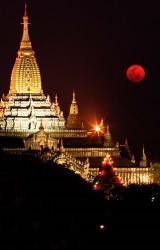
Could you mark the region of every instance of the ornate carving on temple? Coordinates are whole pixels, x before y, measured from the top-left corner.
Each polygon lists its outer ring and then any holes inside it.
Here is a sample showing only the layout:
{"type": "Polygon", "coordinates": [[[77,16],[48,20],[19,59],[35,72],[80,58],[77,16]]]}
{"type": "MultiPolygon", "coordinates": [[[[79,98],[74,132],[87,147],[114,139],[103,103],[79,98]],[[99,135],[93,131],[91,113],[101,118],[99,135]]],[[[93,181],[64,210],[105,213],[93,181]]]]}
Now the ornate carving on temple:
{"type": "Polygon", "coordinates": [[[56,150],[56,149],[58,145],[58,140],[54,138],[51,137],[50,133],[48,133],[44,130],[43,121],[41,120],[39,128],[39,131],[30,135],[28,138],[24,139],[25,149],[37,150],[41,150],[47,148],[49,148],[51,150],[56,150]]]}

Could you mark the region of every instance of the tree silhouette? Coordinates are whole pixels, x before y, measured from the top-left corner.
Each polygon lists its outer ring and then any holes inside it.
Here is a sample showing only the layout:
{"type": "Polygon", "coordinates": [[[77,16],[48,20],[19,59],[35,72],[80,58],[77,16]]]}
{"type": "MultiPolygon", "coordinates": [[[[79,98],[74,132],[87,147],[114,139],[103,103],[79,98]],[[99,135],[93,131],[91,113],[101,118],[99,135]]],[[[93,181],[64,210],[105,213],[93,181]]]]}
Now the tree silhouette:
{"type": "Polygon", "coordinates": [[[1,211],[0,218],[0,249],[38,249],[76,249],[79,245],[81,250],[84,244],[88,243],[89,245],[94,244],[93,239],[93,235],[95,235],[94,240],[95,242],[99,240],[96,235],[96,229],[99,224],[105,223],[106,217],[106,209],[102,198],[92,191],[89,184],[84,181],[80,176],[75,174],[70,170],[54,163],[50,161],[44,162],[30,154],[26,155],[11,155],[1,151],[0,154],[1,161],[0,174],[0,207],[1,211]]]}

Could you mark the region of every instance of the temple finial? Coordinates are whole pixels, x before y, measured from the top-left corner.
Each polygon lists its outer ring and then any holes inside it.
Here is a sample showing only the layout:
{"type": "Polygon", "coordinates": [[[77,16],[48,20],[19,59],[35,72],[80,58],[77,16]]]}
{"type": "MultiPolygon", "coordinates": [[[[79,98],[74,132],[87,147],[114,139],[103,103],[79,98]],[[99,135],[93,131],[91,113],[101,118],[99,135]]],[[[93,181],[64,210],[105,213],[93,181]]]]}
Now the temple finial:
{"type": "Polygon", "coordinates": [[[73,91],[73,95],[72,100],[70,107],[70,114],[78,114],[78,107],[75,96],[75,91],[73,91]]]}
{"type": "Polygon", "coordinates": [[[27,3],[25,3],[25,10],[23,18],[23,33],[21,42],[20,47],[20,49],[32,49],[32,46],[30,41],[29,32],[28,26],[29,24],[29,19],[27,11],[27,3]]]}
{"type": "Polygon", "coordinates": [[[72,103],[76,103],[75,95],[75,91],[73,91],[73,96],[72,103]]]}
{"type": "Polygon", "coordinates": [[[142,160],[146,160],[147,158],[145,152],[144,144],[143,143],[142,154],[142,160]]]}
{"type": "Polygon", "coordinates": [[[55,104],[58,105],[58,97],[56,93],[55,98],[55,104]]]}
{"type": "Polygon", "coordinates": [[[39,130],[44,130],[43,122],[41,118],[40,127],[39,125],[39,130]]]}
{"type": "Polygon", "coordinates": [[[104,122],[103,118],[101,118],[100,125],[99,125],[102,131],[104,128],[104,122]]]}
{"type": "Polygon", "coordinates": [[[107,146],[112,144],[112,136],[110,132],[109,124],[108,123],[106,130],[106,132],[104,134],[104,146],[107,146]]]}
{"type": "Polygon", "coordinates": [[[54,106],[55,110],[55,114],[58,116],[60,116],[61,112],[60,107],[58,101],[58,97],[56,93],[55,98],[54,106]]]}
{"type": "Polygon", "coordinates": [[[145,152],[144,144],[143,143],[142,153],[142,157],[140,161],[140,167],[147,167],[148,163],[148,162],[145,152]]]}
{"type": "Polygon", "coordinates": [[[24,16],[28,16],[27,11],[27,3],[25,1],[25,9],[24,16]]]}
{"type": "Polygon", "coordinates": [[[135,157],[133,153],[131,157],[131,162],[135,164],[135,157]]]}

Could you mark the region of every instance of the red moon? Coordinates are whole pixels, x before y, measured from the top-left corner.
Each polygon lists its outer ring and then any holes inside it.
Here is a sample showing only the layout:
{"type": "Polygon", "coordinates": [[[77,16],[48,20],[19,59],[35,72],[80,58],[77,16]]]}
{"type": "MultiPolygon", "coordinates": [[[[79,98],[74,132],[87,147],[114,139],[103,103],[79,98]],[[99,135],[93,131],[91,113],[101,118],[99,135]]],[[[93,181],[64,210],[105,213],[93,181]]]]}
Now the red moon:
{"type": "Polygon", "coordinates": [[[127,78],[134,83],[138,83],[144,79],[145,75],[145,71],[143,67],[139,65],[133,65],[129,67],[127,71],[127,78]]]}

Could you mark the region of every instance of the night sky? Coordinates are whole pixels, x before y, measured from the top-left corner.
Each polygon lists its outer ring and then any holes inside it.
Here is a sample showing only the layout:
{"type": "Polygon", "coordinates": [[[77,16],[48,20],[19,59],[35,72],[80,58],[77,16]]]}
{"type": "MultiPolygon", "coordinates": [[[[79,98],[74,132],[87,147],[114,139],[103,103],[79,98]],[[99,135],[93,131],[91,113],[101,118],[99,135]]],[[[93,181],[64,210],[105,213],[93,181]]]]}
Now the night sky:
{"type": "MultiPolygon", "coordinates": [[[[147,155],[153,160],[160,160],[160,95],[159,91],[160,77],[160,65],[159,61],[160,55],[160,16],[159,12],[160,8],[158,1],[152,1],[136,0],[132,1],[124,0],[100,0],[95,1],[91,0],[79,1],[62,0],[58,1],[48,0],[43,1],[29,0],[28,12],[30,17],[30,35],[33,48],[36,53],[36,57],[40,68],[44,92],[50,94],[52,100],[57,92],[60,104],[66,117],[69,110],[69,106],[72,98],[72,91],[75,90],[81,116],[88,126],[96,120],[104,119],[104,122],[110,124],[110,129],[115,139],[123,143],[126,137],[133,151],[139,152],[144,142],[147,155]],[[145,68],[146,72],[146,77],[140,84],[134,84],[126,78],[126,71],[129,66],[135,64],[139,64],[145,68]]],[[[0,6],[1,37],[0,44],[0,93],[8,93],[11,72],[19,46],[22,34],[21,22],[24,11],[24,0],[4,0],[0,6]]]]}

